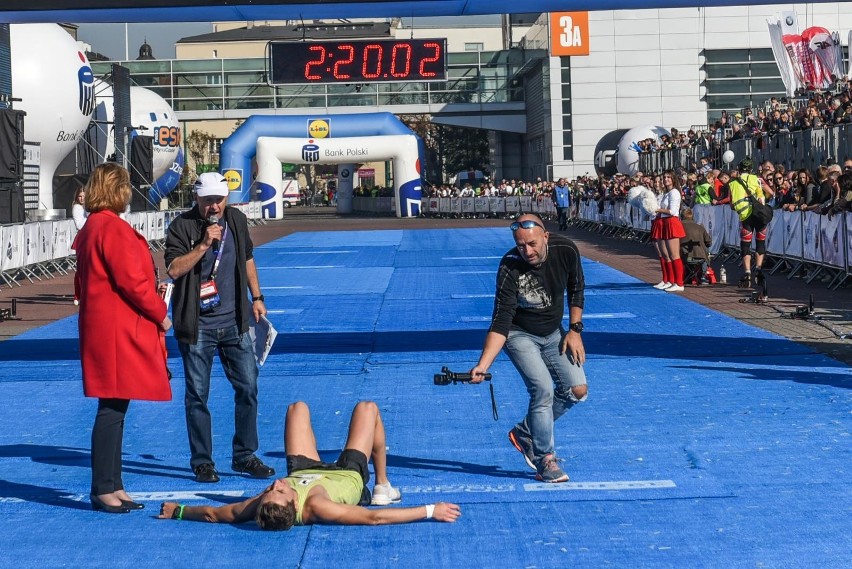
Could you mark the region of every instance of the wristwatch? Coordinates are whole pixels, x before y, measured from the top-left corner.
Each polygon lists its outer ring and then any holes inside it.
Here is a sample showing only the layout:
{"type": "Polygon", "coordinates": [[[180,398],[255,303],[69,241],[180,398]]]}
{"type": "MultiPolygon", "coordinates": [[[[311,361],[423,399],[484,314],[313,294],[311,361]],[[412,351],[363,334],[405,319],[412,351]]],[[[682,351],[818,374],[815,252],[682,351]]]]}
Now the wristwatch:
{"type": "Polygon", "coordinates": [[[261,295],[257,296],[258,297],[252,296],[252,303],[259,301],[265,302],[265,298],[263,294],[259,294],[261,295]]]}
{"type": "Polygon", "coordinates": [[[570,324],[569,329],[577,333],[582,333],[584,328],[583,322],[582,321],[578,321],[570,324]]]}

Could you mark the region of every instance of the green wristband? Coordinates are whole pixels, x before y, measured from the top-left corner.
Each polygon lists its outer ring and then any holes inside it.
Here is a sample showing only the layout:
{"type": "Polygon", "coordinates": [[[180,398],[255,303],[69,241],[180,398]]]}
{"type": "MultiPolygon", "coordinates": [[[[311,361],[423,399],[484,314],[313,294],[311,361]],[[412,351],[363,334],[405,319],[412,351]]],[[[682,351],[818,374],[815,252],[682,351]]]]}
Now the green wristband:
{"type": "Polygon", "coordinates": [[[175,510],[172,516],[173,519],[179,520],[183,520],[183,516],[185,507],[184,505],[178,505],[178,506],[175,510]]]}

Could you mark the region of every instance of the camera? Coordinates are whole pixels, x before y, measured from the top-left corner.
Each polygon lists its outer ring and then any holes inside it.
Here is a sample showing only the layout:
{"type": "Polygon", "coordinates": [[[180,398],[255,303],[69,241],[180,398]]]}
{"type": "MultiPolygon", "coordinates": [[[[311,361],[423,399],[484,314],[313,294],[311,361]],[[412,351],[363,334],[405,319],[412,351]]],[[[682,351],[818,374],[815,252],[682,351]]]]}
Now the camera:
{"type": "MultiPolygon", "coordinates": [[[[455,373],[445,366],[441,370],[441,374],[435,374],[433,379],[435,385],[445,385],[470,382],[472,379],[471,374],[467,373],[455,373]]],[[[485,381],[490,381],[492,377],[491,373],[486,373],[484,377],[485,381]]]]}

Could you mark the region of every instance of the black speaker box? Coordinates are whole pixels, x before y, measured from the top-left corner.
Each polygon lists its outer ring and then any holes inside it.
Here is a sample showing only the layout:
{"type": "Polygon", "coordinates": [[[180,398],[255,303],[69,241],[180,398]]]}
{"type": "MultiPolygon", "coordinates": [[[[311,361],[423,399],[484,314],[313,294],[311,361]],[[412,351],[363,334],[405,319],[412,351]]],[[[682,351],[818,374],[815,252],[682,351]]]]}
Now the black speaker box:
{"type": "Polygon", "coordinates": [[[24,118],[25,112],[5,108],[0,110],[0,180],[10,180],[16,182],[22,179],[23,173],[23,160],[24,154],[23,150],[24,138],[24,118]]]}
{"type": "Polygon", "coordinates": [[[23,189],[18,184],[0,184],[0,224],[6,224],[23,223],[25,219],[25,213],[23,189]]]}

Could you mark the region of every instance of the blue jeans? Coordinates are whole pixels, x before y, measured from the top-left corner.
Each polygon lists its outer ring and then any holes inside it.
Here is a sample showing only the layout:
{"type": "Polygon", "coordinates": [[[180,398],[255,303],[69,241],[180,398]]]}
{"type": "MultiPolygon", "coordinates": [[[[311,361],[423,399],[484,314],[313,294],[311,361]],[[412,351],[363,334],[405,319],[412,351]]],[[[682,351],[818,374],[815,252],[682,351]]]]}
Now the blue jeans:
{"type": "Polygon", "coordinates": [[[525,382],[530,398],[527,416],[516,427],[522,434],[530,436],[533,442],[533,449],[536,463],[547,454],[554,452],[554,423],[576,403],[585,400],[585,396],[578,400],[571,391],[571,387],[587,384],[583,366],[575,364],[568,355],[559,353],[560,345],[565,333],[561,328],[546,336],[538,336],[517,328],[512,328],[509,333],[505,345],[506,352],[525,382]]]}
{"type": "Polygon", "coordinates": [[[204,463],[213,463],[211,418],[207,403],[210,389],[210,378],[214,354],[218,352],[223,369],[235,392],[235,432],[232,443],[234,461],[240,463],[252,456],[258,447],[257,422],[257,383],[258,371],[251,340],[248,334],[240,334],[238,325],[209,330],[199,330],[197,344],[178,343],[183,360],[185,376],[185,409],[191,456],[191,465],[193,469],[204,463]]]}

